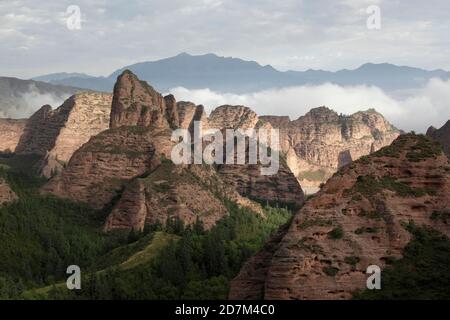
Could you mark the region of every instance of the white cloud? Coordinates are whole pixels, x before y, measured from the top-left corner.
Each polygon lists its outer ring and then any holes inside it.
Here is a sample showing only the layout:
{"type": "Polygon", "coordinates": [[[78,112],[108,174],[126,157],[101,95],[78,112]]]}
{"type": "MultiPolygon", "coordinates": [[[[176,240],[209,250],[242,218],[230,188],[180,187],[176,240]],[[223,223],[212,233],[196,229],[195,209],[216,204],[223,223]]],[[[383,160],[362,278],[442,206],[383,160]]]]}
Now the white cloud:
{"type": "Polygon", "coordinates": [[[399,128],[407,131],[414,130],[418,132],[425,132],[430,125],[440,128],[450,117],[450,81],[443,81],[439,79],[432,79],[425,87],[408,93],[406,97],[396,97],[389,95],[381,89],[377,87],[359,86],[345,87],[333,84],[325,84],[317,86],[302,86],[262,91],[240,95],[234,94],[223,94],[212,91],[210,89],[190,90],[180,87],[171,89],[170,92],[179,100],[188,100],[205,106],[208,112],[221,104],[245,105],[251,108],[261,115],[289,115],[293,120],[307,112],[312,108],[325,105],[340,113],[349,114],[362,110],[374,108],[381,113],[392,123],[399,128]]]}
{"type": "Polygon", "coordinates": [[[61,105],[68,96],[66,95],[61,96],[49,93],[41,93],[34,85],[30,85],[27,91],[21,94],[17,97],[11,98],[10,100],[6,100],[4,104],[0,107],[0,118],[28,118],[42,106],[47,104],[55,108],[61,105]]]}

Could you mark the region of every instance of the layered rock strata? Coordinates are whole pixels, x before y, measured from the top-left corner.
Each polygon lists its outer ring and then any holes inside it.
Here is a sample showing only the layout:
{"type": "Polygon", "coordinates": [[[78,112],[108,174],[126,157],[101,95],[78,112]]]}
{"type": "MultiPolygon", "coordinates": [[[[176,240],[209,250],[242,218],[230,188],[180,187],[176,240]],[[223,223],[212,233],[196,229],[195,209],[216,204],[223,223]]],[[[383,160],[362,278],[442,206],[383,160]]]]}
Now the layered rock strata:
{"type": "Polygon", "coordinates": [[[17,195],[13,192],[7,182],[1,177],[0,178],[0,206],[10,203],[18,199],[17,195]]]}
{"type": "Polygon", "coordinates": [[[231,284],[230,299],[350,299],[354,291],[365,289],[367,278],[366,269],[370,264],[384,268],[390,259],[401,257],[403,249],[413,236],[404,227],[409,223],[432,228],[450,236],[450,228],[447,222],[450,205],[450,161],[437,144],[426,137],[409,134],[398,137],[392,145],[342,168],[324,185],[320,192],[297,213],[289,226],[267,244],[263,250],[248,261],[231,284]]]}
{"type": "Polygon", "coordinates": [[[27,121],[26,119],[0,119],[0,152],[14,152],[21,137],[27,121]]]}
{"type": "Polygon", "coordinates": [[[74,152],[92,137],[108,128],[112,97],[111,94],[91,92],[75,94],[68,99],[58,108],[54,110],[48,105],[44,106],[39,110],[28,120],[16,149],[16,153],[20,155],[27,154],[35,154],[43,157],[40,167],[40,173],[47,177],[60,171],[65,164],[69,161],[74,152]]]}
{"type": "Polygon", "coordinates": [[[430,127],[427,132],[427,136],[428,136],[438,141],[441,145],[445,153],[449,156],[450,156],[450,120],[448,121],[447,121],[445,125],[439,129],[433,128],[435,127],[430,127]]]}
{"type": "Polygon", "coordinates": [[[298,179],[303,188],[310,193],[316,192],[320,184],[325,182],[329,177],[341,167],[362,156],[367,155],[391,143],[401,132],[387,122],[382,115],[373,110],[362,111],[348,116],[338,114],[332,110],[325,107],[320,107],[311,110],[306,114],[293,121],[287,117],[267,116],[260,116],[261,120],[269,123],[275,128],[280,130],[281,149],[285,155],[288,166],[298,179]]]}

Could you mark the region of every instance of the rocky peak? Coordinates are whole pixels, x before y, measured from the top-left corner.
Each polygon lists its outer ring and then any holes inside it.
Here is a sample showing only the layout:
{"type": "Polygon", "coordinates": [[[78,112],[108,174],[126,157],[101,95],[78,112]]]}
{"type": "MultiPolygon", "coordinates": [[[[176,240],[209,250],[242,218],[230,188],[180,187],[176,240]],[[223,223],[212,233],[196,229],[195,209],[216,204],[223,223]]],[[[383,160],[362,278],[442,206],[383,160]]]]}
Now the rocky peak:
{"type": "Polygon", "coordinates": [[[258,122],[258,115],[254,111],[247,107],[243,106],[238,106],[224,105],[218,107],[212,111],[208,119],[208,126],[211,128],[223,129],[227,128],[232,129],[246,129],[255,128],[258,122]]]}
{"type": "Polygon", "coordinates": [[[430,126],[427,130],[426,135],[430,137],[432,137],[438,129],[433,126],[430,126]]]}
{"type": "Polygon", "coordinates": [[[355,124],[362,124],[368,127],[371,131],[372,136],[376,139],[383,138],[378,134],[385,132],[395,131],[400,132],[391,124],[379,113],[373,109],[368,109],[370,110],[356,112],[349,117],[347,123],[351,125],[355,124]]]}
{"type": "Polygon", "coordinates": [[[444,126],[439,129],[432,127],[429,128],[426,135],[438,141],[441,145],[445,153],[449,156],[450,156],[450,119],[444,126]]]}
{"type": "Polygon", "coordinates": [[[334,111],[324,106],[320,106],[322,107],[313,108],[303,116],[302,116],[296,121],[303,122],[307,120],[308,120],[316,122],[322,122],[327,123],[334,122],[339,120],[339,115],[334,111]]]}
{"type": "Polygon", "coordinates": [[[68,162],[73,153],[93,136],[108,128],[112,97],[110,93],[84,92],[72,96],[65,101],[61,106],[54,110],[49,105],[45,105],[29,118],[16,148],[16,154],[35,154],[40,156],[44,159],[41,164],[41,173],[48,177],[56,170],[60,170],[64,163],[68,162]]]}
{"type": "Polygon", "coordinates": [[[227,212],[224,202],[225,198],[235,201],[240,204],[251,207],[256,212],[261,211],[260,206],[240,196],[232,186],[224,183],[212,166],[175,166],[170,160],[166,160],[148,175],[134,179],[128,183],[119,200],[112,210],[105,224],[105,230],[124,229],[142,230],[146,223],[153,224],[157,222],[164,224],[168,217],[177,217],[183,220],[185,224],[193,224],[197,220],[201,221],[206,229],[213,227],[227,212]]]}
{"type": "Polygon", "coordinates": [[[21,154],[34,154],[44,156],[54,145],[55,140],[67,117],[69,112],[69,106],[73,104],[73,98],[69,98],[61,107],[54,111],[50,105],[44,105],[29,118],[23,132],[16,149],[16,153],[21,154]]]}
{"type": "Polygon", "coordinates": [[[171,94],[168,95],[164,97],[164,101],[166,106],[166,118],[171,128],[174,129],[178,127],[179,125],[179,117],[177,103],[175,97],[171,94]]]}
{"type": "Polygon", "coordinates": [[[203,107],[189,102],[177,102],[172,95],[163,97],[144,82],[139,81],[131,72],[125,71],[119,78],[115,88],[111,113],[111,128],[92,137],[75,152],[61,174],[54,177],[42,188],[43,193],[48,192],[80,202],[86,203],[97,209],[113,207],[112,211],[105,226],[105,230],[118,229],[142,229],[146,222],[165,222],[170,212],[175,213],[188,223],[194,222],[198,214],[206,226],[210,227],[227,212],[219,197],[210,191],[222,186],[231,190],[235,201],[243,205],[253,207],[257,205],[246,197],[261,201],[297,207],[303,204],[303,192],[294,175],[281,160],[279,173],[269,176],[261,176],[259,165],[213,166],[193,165],[189,167],[168,165],[165,159],[169,159],[174,144],[171,140],[171,128],[192,128],[194,121],[201,121],[204,126],[213,124],[215,128],[253,128],[257,126],[258,116],[251,109],[241,106],[223,106],[216,109],[208,120],[203,107]],[[205,189],[204,184],[192,179],[193,170],[204,181],[211,181],[212,185],[205,189]],[[212,178],[205,176],[206,171],[213,172],[212,178]],[[152,106],[152,114],[147,113],[147,106],[152,106]],[[193,192],[198,195],[198,199],[191,196],[193,192]],[[211,213],[206,215],[205,210],[211,213]]]}
{"type": "Polygon", "coordinates": [[[291,121],[289,116],[260,116],[259,119],[265,122],[266,122],[270,123],[272,127],[278,129],[282,128],[286,128],[290,125],[291,121]]]}
{"type": "Polygon", "coordinates": [[[267,244],[262,251],[249,260],[231,284],[230,299],[237,299],[330,299],[349,299],[355,291],[366,288],[366,268],[370,265],[386,266],[388,259],[399,259],[413,235],[403,226],[411,222],[418,226],[425,226],[450,236],[450,229],[445,217],[450,207],[450,162],[437,143],[423,136],[409,134],[398,137],[393,144],[340,169],[323,187],[317,195],[307,202],[295,216],[289,226],[267,244]]]}
{"type": "Polygon", "coordinates": [[[203,105],[196,105],[191,102],[181,101],[177,103],[178,117],[178,127],[184,129],[192,129],[195,121],[199,121],[204,127],[207,123],[207,116],[205,112],[205,109],[203,105]]]}
{"type": "MultiPolygon", "coordinates": [[[[117,79],[114,89],[111,113],[110,128],[116,128],[122,126],[133,126],[169,128],[170,126],[167,116],[167,112],[173,119],[173,103],[171,105],[172,110],[166,110],[166,102],[162,95],[144,81],[139,80],[131,71],[125,70],[117,79]]],[[[173,102],[169,96],[167,99],[169,103],[173,102]]]]}
{"type": "Polygon", "coordinates": [[[273,117],[261,117],[261,119],[280,129],[280,138],[281,148],[286,156],[288,166],[299,180],[301,185],[309,193],[317,191],[319,185],[324,182],[339,168],[360,157],[371,153],[389,144],[401,133],[387,121],[382,115],[371,109],[350,115],[340,115],[326,107],[319,107],[311,110],[303,116],[293,121],[289,121],[285,118],[273,117]]]}

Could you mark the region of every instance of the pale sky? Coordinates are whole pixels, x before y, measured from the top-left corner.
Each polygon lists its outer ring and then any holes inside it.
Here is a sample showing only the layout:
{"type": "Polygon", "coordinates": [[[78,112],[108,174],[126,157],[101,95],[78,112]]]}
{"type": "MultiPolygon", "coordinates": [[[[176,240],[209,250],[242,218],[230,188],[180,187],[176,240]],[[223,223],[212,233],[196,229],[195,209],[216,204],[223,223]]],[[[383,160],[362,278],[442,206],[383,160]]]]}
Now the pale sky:
{"type": "Polygon", "coordinates": [[[253,0],[249,1],[239,0],[71,0],[0,0],[0,75],[24,78],[55,72],[82,72],[94,75],[107,75],[120,67],[137,62],[165,58],[183,52],[194,54],[215,53],[222,56],[232,56],[271,65],[281,70],[305,70],[309,68],[331,70],[357,67],[366,62],[380,63],[385,62],[431,69],[450,69],[450,0],[419,1],[415,0],[253,0]],[[81,30],[68,30],[66,9],[70,5],[77,5],[81,10],[81,30]],[[365,24],[369,15],[366,11],[369,5],[378,5],[381,11],[381,30],[369,30],[365,24]]]}

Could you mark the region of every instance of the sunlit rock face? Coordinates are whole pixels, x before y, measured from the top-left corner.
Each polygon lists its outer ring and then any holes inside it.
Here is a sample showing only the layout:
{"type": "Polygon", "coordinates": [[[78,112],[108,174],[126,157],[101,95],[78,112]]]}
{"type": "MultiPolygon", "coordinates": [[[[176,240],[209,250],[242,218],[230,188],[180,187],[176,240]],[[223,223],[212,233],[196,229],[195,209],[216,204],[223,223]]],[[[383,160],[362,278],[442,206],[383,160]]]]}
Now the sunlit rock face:
{"type": "Polygon", "coordinates": [[[16,153],[21,155],[28,154],[34,154],[42,157],[39,170],[41,174],[48,177],[59,172],[70,159],[74,152],[92,137],[109,128],[109,120],[111,108],[112,95],[106,93],[88,92],[84,92],[72,96],[64,102],[61,106],[54,110],[48,105],[44,106],[29,118],[17,145],[16,153]]]}
{"type": "Polygon", "coordinates": [[[0,152],[14,152],[21,137],[27,121],[26,119],[0,119],[0,152]]]}
{"type": "Polygon", "coordinates": [[[316,192],[320,184],[325,182],[335,172],[341,167],[362,156],[367,155],[391,143],[401,133],[380,114],[373,110],[362,111],[348,116],[338,114],[332,110],[325,107],[311,109],[307,114],[293,121],[284,116],[262,116],[258,118],[269,123],[280,130],[280,136],[281,148],[285,155],[288,166],[298,179],[304,190],[308,193],[316,192]]]}

